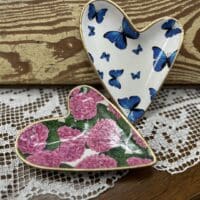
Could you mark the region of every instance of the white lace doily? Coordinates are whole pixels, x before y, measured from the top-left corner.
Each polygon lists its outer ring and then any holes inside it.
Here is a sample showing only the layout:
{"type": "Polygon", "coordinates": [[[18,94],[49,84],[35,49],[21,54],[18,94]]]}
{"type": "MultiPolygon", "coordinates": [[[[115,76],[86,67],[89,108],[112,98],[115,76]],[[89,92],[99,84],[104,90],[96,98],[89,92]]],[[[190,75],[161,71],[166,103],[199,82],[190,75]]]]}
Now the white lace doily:
{"type": "MultiPolygon", "coordinates": [[[[17,131],[34,121],[41,120],[52,117],[64,116],[67,112],[66,107],[66,97],[68,92],[67,88],[47,89],[13,89],[5,88],[0,90],[0,187],[0,199],[10,199],[21,200],[30,198],[36,195],[50,193],[64,199],[88,199],[99,195],[100,193],[113,186],[118,179],[127,173],[128,171],[92,173],[75,173],[46,171],[32,168],[22,163],[16,156],[14,149],[14,144],[17,131]]],[[[137,127],[145,137],[157,155],[158,161],[154,168],[167,171],[172,174],[182,172],[200,161],[200,89],[163,89],[160,93],[149,109],[145,116],[137,125],[137,127]]]]}
{"type": "Polygon", "coordinates": [[[154,151],[157,157],[158,161],[154,167],[159,170],[166,171],[172,174],[179,173],[184,171],[188,168],[197,164],[200,160],[200,88],[196,89],[165,89],[160,92],[158,96],[151,105],[145,115],[145,116],[136,126],[141,132],[150,145],[154,151]]]}

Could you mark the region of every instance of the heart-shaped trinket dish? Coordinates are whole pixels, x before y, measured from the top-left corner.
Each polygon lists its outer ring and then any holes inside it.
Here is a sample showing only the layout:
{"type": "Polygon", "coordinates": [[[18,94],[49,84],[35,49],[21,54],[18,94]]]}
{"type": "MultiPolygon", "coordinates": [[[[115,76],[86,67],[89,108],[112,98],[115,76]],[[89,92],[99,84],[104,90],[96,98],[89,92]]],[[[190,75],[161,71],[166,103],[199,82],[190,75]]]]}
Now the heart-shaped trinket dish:
{"type": "Polygon", "coordinates": [[[106,88],[112,97],[124,114],[131,122],[135,122],[140,118],[141,118],[153,99],[154,99],[158,91],[172,66],[181,46],[183,38],[183,30],[181,25],[173,18],[166,17],[158,19],[143,30],[137,30],[130,22],[126,15],[117,5],[110,1],[106,0],[98,0],[96,1],[91,1],[85,6],[81,15],[80,24],[80,31],[84,46],[93,65],[100,78],[101,78],[106,88]]]}
{"type": "Polygon", "coordinates": [[[117,109],[114,105],[95,89],[89,86],[84,85],[76,87],[69,93],[68,100],[68,115],[64,118],[50,119],[37,122],[26,127],[19,133],[15,145],[17,154],[22,161],[31,166],[44,169],[60,170],[65,171],[87,171],[116,170],[143,167],[153,165],[156,161],[155,156],[151,149],[136,129],[132,125],[117,109]]]}

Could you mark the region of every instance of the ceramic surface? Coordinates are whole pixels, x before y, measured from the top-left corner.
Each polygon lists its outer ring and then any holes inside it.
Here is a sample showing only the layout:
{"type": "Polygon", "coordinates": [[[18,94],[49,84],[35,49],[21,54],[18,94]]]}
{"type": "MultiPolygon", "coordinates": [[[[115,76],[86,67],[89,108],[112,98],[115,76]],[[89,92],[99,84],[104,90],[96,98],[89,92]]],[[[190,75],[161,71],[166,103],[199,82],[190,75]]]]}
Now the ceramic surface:
{"type": "Polygon", "coordinates": [[[132,122],[136,121],[142,116],[149,105],[154,98],[172,66],[176,56],[180,48],[183,38],[183,31],[182,27],[175,19],[167,17],[159,19],[146,28],[139,31],[132,25],[130,23],[123,11],[115,4],[110,1],[92,1],[87,4],[83,10],[80,21],[80,29],[83,42],[91,62],[92,62],[99,76],[115,101],[128,119],[132,122]]]}
{"type": "Polygon", "coordinates": [[[71,171],[76,171],[111,170],[116,170],[121,169],[142,167],[151,165],[155,163],[156,159],[152,151],[142,137],[130,123],[106,98],[93,88],[88,86],[80,86],[73,89],[70,93],[68,99],[68,107],[69,113],[66,118],[62,118],[46,120],[34,123],[27,127],[19,133],[16,142],[16,151],[19,157],[27,164],[38,168],[71,171]]]}

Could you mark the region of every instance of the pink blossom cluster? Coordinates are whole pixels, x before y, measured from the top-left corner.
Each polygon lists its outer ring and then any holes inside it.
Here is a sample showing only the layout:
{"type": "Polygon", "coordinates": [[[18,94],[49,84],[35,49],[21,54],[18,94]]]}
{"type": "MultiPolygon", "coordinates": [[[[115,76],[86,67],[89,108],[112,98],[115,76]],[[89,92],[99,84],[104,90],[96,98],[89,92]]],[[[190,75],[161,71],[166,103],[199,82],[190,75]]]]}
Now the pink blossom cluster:
{"type": "Polygon", "coordinates": [[[117,125],[115,121],[111,119],[101,119],[90,129],[88,135],[87,144],[90,148],[91,149],[97,152],[104,152],[109,150],[112,148],[117,146],[120,142],[120,138],[121,134],[120,133],[117,125]]]}
{"type": "Polygon", "coordinates": [[[30,155],[26,158],[27,160],[28,161],[33,164],[47,167],[59,167],[61,162],[60,158],[57,153],[58,152],[54,151],[44,150],[45,151],[40,151],[30,155]]]}
{"type": "Polygon", "coordinates": [[[18,142],[18,147],[20,151],[24,154],[28,154],[27,160],[33,164],[49,167],[59,167],[59,165],[63,162],[68,161],[72,161],[76,160],[80,158],[84,152],[85,148],[85,143],[86,143],[85,139],[81,134],[81,132],[77,129],[73,129],[69,127],[65,126],[60,127],[57,131],[57,132],[60,137],[60,139],[61,143],[57,149],[51,151],[45,149],[46,143],[46,139],[47,141],[49,131],[47,127],[43,124],[42,123],[38,123],[26,129],[21,135],[18,142]]]}
{"type": "Polygon", "coordinates": [[[18,143],[19,148],[22,153],[25,154],[32,154],[36,152],[40,151],[44,149],[46,145],[46,141],[48,136],[49,131],[47,127],[41,123],[39,123],[32,125],[33,126],[27,128],[20,136],[18,143]]]}
{"type": "Polygon", "coordinates": [[[76,167],[79,168],[87,169],[104,168],[113,168],[117,167],[117,161],[114,159],[110,157],[103,154],[99,154],[101,155],[92,155],[87,157],[80,162],[76,167]]]}
{"type": "Polygon", "coordinates": [[[97,103],[103,100],[103,97],[95,91],[91,89],[87,92],[86,93],[82,92],[81,92],[79,88],[76,88],[72,93],[70,97],[69,106],[72,114],[75,119],[78,120],[91,119],[96,116],[97,112],[97,103]]]}

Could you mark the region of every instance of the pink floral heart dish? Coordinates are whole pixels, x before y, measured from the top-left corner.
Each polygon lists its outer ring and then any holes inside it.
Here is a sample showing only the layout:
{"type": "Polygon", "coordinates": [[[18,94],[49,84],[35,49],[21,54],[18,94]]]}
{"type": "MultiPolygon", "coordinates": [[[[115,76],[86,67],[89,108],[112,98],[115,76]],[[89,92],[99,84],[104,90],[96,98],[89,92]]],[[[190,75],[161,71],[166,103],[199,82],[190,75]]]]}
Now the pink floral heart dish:
{"type": "Polygon", "coordinates": [[[91,0],[83,9],[80,21],[80,32],[85,49],[91,62],[105,87],[108,91],[118,106],[130,122],[134,123],[142,117],[150,104],[155,97],[162,84],[170,71],[181,46],[183,38],[183,28],[176,19],[169,17],[164,17],[157,20],[144,29],[140,30],[136,29],[121,8],[111,1],[109,0],[91,0]]]}
{"type": "Polygon", "coordinates": [[[28,126],[21,130],[16,140],[16,145],[15,145],[17,154],[22,161],[31,166],[44,169],[60,170],[65,171],[77,171],[116,170],[143,167],[153,165],[156,161],[155,155],[149,146],[145,141],[140,134],[106,97],[101,94],[95,89],[89,86],[84,85],[76,87],[69,93],[68,100],[68,114],[66,117],[46,120],[37,122],[28,126]]]}

